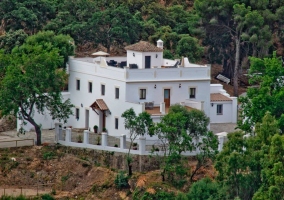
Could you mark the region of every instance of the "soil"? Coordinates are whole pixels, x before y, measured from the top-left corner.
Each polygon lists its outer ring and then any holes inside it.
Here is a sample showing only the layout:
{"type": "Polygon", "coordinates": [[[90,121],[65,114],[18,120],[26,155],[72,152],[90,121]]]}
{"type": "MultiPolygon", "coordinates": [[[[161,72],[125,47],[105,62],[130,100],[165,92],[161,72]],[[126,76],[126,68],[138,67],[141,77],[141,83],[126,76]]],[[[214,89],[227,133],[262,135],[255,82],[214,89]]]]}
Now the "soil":
{"type": "MultiPolygon", "coordinates": [[[[234,88],[233,85],[224,83],[225,82],[219,81],[219,80],[215,78],[219,73],[222,73],[223,69],[222,70],[222,65],[214,64],[212,65],[211,66],[211,83],[214,84],[222,84],[224,89],[225,89],[230,96],[234,96],[234,91],[233,93],[234,88]]],[[[246,92],[247,88],[246,86],[240,85],[238,89],[238,94],[240,95],[246,92]]],[[[243,82],[247,82],[246,77],[242,75],[241,74],[240,78],[243,82]]]]}
{"type": "MultiPolygon", "coordinates": [[[[54,194],[56,199],[66,199],[73,198],[106,200],[123,199],[132,199],[132,193],[138,189],[148,190],[155,193],[156,188],[178,192],[178,190],[168,183],[162,182],[160,173],[160,169],[147,172],[135,172],[128,182],[131,187],[124,189],[117,189],[114,183],[115,178],[119,171],[111,168],[103,167],[101,163],[95,161],[93,156],[84,149],[77,149],[73,152],[70,148],[47,144],[43,144],[43,146],[24,147],[5,149],[0,149],[0,190],[4,188],[8,189],[29,189],[30,193],[35,192],[38,186],[40,190],[50,191],[54,194]]],[[[208,162],[207,166],[200,169],[194,179],[195,181],[206,176],[214,178],[216,174],[211,162],[208,162]]],[[[195,158],[187,158],[189,166],[193,169],[196,163],[195,158]]],[[[188,192],[189,183],[180,190],[188,192]]]]}

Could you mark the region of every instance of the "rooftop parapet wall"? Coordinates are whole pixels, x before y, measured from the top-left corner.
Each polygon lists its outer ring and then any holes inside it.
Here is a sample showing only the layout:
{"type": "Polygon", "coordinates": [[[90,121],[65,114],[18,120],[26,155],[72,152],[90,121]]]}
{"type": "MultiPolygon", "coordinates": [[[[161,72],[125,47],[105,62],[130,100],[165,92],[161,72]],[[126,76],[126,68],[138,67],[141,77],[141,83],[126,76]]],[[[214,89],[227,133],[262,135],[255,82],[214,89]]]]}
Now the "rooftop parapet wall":
{"type": "Polygon", "coordinates": [[[140,82],[147,81],[180,81],[201,80],[210,80],[210,66],[206,67],[202,67],[180,68],[164,68],[142,69],[127,69],[126,72],[126,81],[129,82],[142,81],[140,82]]]}
{"type": "Polygon", "coordinates": [[[130,69],[126,67],[124,68],[110,67],[112,66],[103,67],[96,63],[90,62],[89,63],[90,59],[86,58],[87,59],[79,59],[70,57],[69,62],[69,70],[85,74],[98,76],[127,82],[135,82],[139,81],[139,82],[162,81],[179,81],[202,80],[210,80],[210,65],[202,66],[196,65],[196,67],[191,67],[169,68],[162,68],[140,69],[130,69]]]}

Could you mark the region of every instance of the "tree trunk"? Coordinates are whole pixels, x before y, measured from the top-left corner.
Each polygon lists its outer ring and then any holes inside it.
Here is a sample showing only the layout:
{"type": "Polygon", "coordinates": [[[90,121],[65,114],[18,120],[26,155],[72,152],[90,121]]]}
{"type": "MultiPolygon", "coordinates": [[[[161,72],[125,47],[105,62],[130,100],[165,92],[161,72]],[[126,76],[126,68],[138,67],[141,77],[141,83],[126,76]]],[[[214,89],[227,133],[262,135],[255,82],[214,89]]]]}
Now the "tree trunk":
{"type": "Polygon", "coordinates": [[[36,145],[39,146],[41,145],[41,131],[40,126],[35,126],[36,135],[37,141],[36,140],[36,145]]]}
{"type": "Polygon", "coordinates": [[[238,97],[238,79],[239,71],[238,73],[239,68],[240,52],[240,38],[237,36],[235,40],[236,44],[236,51],[235,60],[234,75],[234,96],[238,97]]]}
{"type": "Polygon", "coordinates": [[[132,165],[130,165],[132,164],[128,165],[128,170],[129,168],[128,175],[131,176],[132,176],[132,165]]]}

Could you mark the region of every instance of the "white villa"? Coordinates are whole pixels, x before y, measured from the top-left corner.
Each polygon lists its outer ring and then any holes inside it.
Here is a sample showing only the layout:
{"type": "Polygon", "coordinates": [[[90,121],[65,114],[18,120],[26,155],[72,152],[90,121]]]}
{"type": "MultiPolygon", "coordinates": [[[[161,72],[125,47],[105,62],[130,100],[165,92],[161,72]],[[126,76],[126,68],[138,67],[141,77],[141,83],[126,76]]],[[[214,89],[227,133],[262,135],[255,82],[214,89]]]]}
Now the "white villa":
{"type": "MultiPolygon", "coordinates": [[[[74,112],[74,116],[70,116],[69,121],[63,126],[72,126],[72,128],[84,128],[92,131],[94,124],[98,126],[101,132],[104,126],[110,135],[117,136],[125,133],[124,124],[124,120],[121,116],[124,111],[132,107],[137,114],[145,111],[152,115],[153,121],[158,122],[161,117],[167,113],[170,105],[177,104],[183,105],[189,109],[196,109],[203,110],[208,117],[210,117],[211,123],[236,123],[237,119],[237,98],[229,96],[223,88],[221,84],[210,84],[211,66],[192,64],[186,57],[180,60],[171,60],[163,58],[163,42],[159,40],[156,46],[144,41],[131,45],[126,47],[127,53],[127,57],[104,57],[102,56],[94,58],[89,57],[83,58],[78,58],[70,57],[67,68],[69,75],[69,88],[68,92],[62,92],[64,99],[70,98],[71,103],[75,105],[74,112]]],[[[35,113],[36,121],[42,124],[43,129],[54,128],[54,124],[58,121],[52,121],[47,111],[45,116],[35,113]]],[[[23,127],[27,130],[33,128],[29,123],[23,127]]],[[[18,119],[18,130],[22,122],[18,119]]]]}

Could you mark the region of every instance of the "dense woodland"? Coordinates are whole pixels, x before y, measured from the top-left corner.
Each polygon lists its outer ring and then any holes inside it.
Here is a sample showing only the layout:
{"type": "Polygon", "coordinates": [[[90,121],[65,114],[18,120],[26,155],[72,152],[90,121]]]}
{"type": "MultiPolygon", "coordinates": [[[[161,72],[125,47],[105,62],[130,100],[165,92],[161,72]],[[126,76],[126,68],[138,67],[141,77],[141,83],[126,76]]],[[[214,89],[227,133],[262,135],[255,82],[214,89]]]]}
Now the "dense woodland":
{"type": "MultiPolygon", "coordinates": [[[[124,53],[123,47],[143,39],[155,44],[158,39],[164,40],[164,57],[169,58],[179,58],[186,55],[191,62],[217,63],[223,66],[223,74],[234,80],[234,94],[238,95],[238,79],[241,73],[248,73],[253,87],[248,89],[247,96],[240,98],[241,111],[239,125],[240,131],[230,134],[222,152],[211,154],[213,147],[203,149],[207,156],[201,158],[199,169],[205,166],[205,161],[212,160],[217,171],[215,177],[203,179],[194,183],[192,179],[195,170],[189,172],[185,167],[186,159],[181,156],[181,152],[190,147],[186,142],[183,148],[181,143],[189,139],[188,132],[208,139],[214,135],[203,137],[209,132],[200,128],[190,129],[193,116],[178,108],[169,117],[165,117],[161,124],[155,128],[156,134],[167,133],[168,140],[172,141],[174,154],[165,158],[162,172],[163,180],[181,190],[179,195],[164,191],[154,194],[144,191],[134,194],[134,198],[141,199],[270,199],[283,199],[284,193],[284,138],[283,134],[284,128],[284,97],[283,84],[284,70],[282,61],[284,36],[284,0],[198,0],[193,1],[177,0],[11,0],[1,0],[0,5],[0,108],[3,115],[21,113],[24,119],[33,122],[40,135],[40,128],[32,118],[32,109],[35,105],[41,112],[46,107],[50,109],[54,117],[64,119],[71,114],[72,105],[68,102],[60,102],[60,88],[65,86],[66,74],[59,68],[64,67],[69,55],[75,54],[80,55],[98,48],[103,49],[114,55],[124,53]],[[177,142],[177,132],[181,139],[177,142]],[[50,92],[50,96],[45,96],[46,92],[50,92]]],[[[204,140],[201,148],[213,142],[204,140]]],[[[201,118],[195,124],[200,124],[201,118]]]]}
{"type": "Polygon", "coordinates": [[[154,43],[160,38],[164,41],[165,50],[164,55],[168,58],[179,58],[186,55],[192,63],[203,59],[205,62],[223,64],[223,73],[230,78],[234,78],[235,92],[236,97],[239,74],[244,72],[249,66],[249,55],[262,58],[277,50],[277,55],[283,55],[283,46],[284,36],[283,32],[284,22],[284,0],[220,0],[216,1],[198,0],[92,0],[1,0],[0,5],[0,16],[1,20],[0,33],[0,48],[5,48],[8,52],[16,45],[21,45],[26,37],[44,30],[51,30],[58,34],[68,34],[74,39],[78,55],[101,45],[109,52],[121,52],[124,46],[141,40],[145,40],[154,43]]]}

